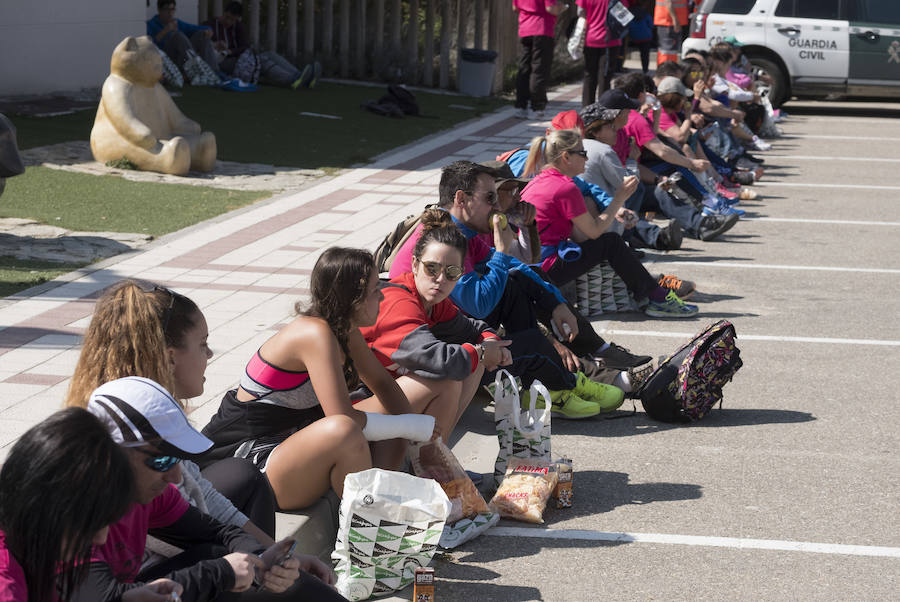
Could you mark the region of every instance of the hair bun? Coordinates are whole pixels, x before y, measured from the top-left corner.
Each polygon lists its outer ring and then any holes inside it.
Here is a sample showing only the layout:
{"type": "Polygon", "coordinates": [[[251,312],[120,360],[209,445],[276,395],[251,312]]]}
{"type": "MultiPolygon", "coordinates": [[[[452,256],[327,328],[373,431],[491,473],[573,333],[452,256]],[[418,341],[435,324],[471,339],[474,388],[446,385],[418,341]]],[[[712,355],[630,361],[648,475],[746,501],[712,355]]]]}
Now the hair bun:
{"type": "Polygon", "coordinates": [[[423,231],[431,230],[445,227],[453,225],[453,221],[448,211],[432,207],[427,209],[422,213],[421,220],[423,231]]]}

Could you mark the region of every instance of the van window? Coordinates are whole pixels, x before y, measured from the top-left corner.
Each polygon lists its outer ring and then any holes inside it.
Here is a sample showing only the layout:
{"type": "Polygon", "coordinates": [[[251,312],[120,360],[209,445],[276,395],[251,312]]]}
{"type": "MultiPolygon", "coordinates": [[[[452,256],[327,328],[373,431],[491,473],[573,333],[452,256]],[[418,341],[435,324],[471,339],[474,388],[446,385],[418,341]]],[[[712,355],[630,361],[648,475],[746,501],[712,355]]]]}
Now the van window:
{"type": "Polygon", "coordinates": [[[790,17],[813,19],[830,19],[834,20],[839,18],[839,0],[782,0],[779,4],[775,11],[775,16],[790,17]]]}
{"type": "Polygon", "coordinates": [[[748,14],[757,0],[706,0],[700,10],[701,13],[742,14],[748,14]]]}
{"type": "Polygon", "coordinates": [[[796,11],[795,16],[799,18],[822,19],[838,19],[839,13],[839,4],[838,0],[796,0],[796,11]]]}
{"type": "Polygon", "coordinates": [[[850,2],[850,20],[871,23],[890,25],[900,28],[900,2],[887,2],[883,0],[854,0],[850,2]]]}

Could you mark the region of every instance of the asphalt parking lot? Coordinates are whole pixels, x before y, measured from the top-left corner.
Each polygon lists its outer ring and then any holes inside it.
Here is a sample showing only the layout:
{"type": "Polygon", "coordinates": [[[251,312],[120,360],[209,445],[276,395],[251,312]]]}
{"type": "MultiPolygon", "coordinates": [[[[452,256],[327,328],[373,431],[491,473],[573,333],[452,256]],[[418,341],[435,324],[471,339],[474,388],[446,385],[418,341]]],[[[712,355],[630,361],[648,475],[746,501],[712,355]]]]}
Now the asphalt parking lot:
{"type": "MultiPolygon", "coordinates": [[[[900,375],[900,296],[900,105],[798,101],[785,107],[790,116],[766,157],[766,175],[756,188],[763,198],[742,204],[747,217],[718,242],[685,241],[684,249],[659,258],[649,271],[671,273],[697,282],[701,316],[694,321],[662,321],[625,313],[594,324],[607,339],[654,356],[667,353],[711,321],[722,318],[734,322],[745,366],[725,389],[725,404],[702,421],[685,427],[652,422],[638,409],[637,416],[611,421],[553,422],[553,451],[575,458],[575,507],[547,512],[545,525],[534,526],[508,521],[436,563],[439,597],[454,600],[884,600],[900,598],[900,435],[900,375]]],[[[483,460],[491,437],[489,410],[478,408],[467,414],[473,429],[457,446],[464,459],[488,472],[492,460],[483,460]]]]}

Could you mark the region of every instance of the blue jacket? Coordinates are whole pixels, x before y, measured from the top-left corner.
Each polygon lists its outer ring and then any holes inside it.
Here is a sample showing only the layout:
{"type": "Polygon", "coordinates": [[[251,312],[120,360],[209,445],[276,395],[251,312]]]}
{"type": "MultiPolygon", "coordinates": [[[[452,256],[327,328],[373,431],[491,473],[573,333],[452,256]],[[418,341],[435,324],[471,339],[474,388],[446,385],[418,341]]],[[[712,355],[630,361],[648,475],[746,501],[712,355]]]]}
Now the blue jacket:
{"type": "MultiPolygon", "coordinates": [[[[456,305],[471,316],[481,319],[490,314],[500,301],[506,286],[509,270],[518,270],[539,285],[545,291],[560,303],[565,303],[565,299],[557,288],[544,280],[527,265],[515,258],[490,248],[486,255],[475,264],[474,270],[464,274],[457,283],[451,293],[450,297],[456,305]]],[[[479,234],[453,217],[454,222],[470,242],[470,252],[472,243],[485,244],[481,241],[473,240],[479,234]]]]}
{"type": "MultiPolygon", "coordinates": [[[[160,41],[155,37],[163,30],[164,26],[161,22],[158,15],[156,15],[147,21],[147,33],[158,46],[162,47],[164,42],[172,32],[163,37],[160,41]]],[[[190,24],[176,18],[177,26],[177,30],[189,38],[198,31],[209,30],[209,27],[190,24]]]]}

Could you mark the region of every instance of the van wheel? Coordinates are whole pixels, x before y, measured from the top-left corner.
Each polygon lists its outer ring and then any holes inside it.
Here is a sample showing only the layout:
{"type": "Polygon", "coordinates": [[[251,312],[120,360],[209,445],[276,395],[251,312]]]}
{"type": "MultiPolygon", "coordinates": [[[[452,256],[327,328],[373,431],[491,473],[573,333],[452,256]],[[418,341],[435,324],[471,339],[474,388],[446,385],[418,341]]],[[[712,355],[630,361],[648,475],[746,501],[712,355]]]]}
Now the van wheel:
{"type": "Polygon", "coordinates": [[[766,58],[750,56],[749,59],[754,68],[758,80],[769,80],[767,81],[757,81],[757,91],[762,95],[768,95],[771,104],[776,108],[780,107],[784,102],[788,100],[788,93],[786,77],[782,69],[774,62],[766,58]]]}

